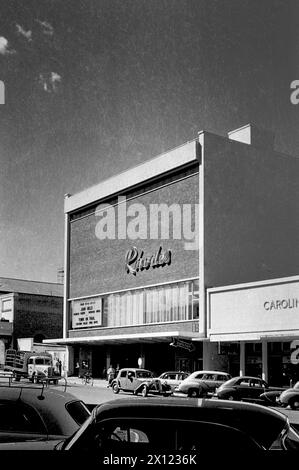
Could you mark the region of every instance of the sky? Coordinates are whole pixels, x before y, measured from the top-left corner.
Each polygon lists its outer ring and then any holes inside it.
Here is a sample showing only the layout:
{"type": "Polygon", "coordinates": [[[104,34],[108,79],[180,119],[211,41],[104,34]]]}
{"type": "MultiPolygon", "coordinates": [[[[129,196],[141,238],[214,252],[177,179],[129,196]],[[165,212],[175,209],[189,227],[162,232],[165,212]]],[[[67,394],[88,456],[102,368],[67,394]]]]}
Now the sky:
{"type": "Polygon", "coordinates": [[[199,131],[205,130],[222,135],[249,122],[274,131],[276,151],[299,156],[299,107],[290,102],[290,83],[299,78],[299,2],[294,0],[19,0],[0,0],[0,78],[5,86],[5,104],[0,104],[0,276],[53,282],[57,282],[57,269],[63,266],[64,236],[64,193],[73,194],[196,137],[199,131]]]}

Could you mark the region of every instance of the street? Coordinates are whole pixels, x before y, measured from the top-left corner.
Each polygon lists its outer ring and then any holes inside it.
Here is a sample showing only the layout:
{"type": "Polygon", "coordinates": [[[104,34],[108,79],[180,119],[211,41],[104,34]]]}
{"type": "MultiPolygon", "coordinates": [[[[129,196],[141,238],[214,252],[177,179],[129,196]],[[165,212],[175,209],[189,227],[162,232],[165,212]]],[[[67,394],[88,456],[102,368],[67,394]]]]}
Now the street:
{"type": "MultiPolygon", "coordinates": [[[[138,400],[141,396],[135,396],[131,393],[121,392],[118,394],[114,394],[111,388],[107,388],[107,382],[103,380],[95,381],[94,385],[82,385],[78,379],[69,378],[68,381],[67,391],[83,401],[87,404],[100,404],[109,401],[109,400],[120,399],[127,397],[133,398],[138,400]]],[[[290,422],[294,424],[299,427],[299,410],[293,410],[280,407],[273,407],[273,409],[279,411],[288,416],[290,422]]]]}

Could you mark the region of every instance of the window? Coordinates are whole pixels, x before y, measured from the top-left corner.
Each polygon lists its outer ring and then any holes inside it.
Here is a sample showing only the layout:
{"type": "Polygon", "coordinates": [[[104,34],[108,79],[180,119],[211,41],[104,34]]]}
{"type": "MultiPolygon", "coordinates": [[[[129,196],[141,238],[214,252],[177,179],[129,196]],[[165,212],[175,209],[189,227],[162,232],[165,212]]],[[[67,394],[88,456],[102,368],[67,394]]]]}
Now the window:
{"type": "Polygon", "coordinates": [[[33,408],[23,404],[12,403],[8,402],[0,402],[0,433],[3,432],[30,433],[34,433],[45,434],[46,430],[42,421],[39,415],[33,408]]]}
{"type": "Polygon", "coordinates": [[[118,452],[125,452],[129,451],[134,452],[148,452],[150,448],[151,453],[162,451],[163,453],[176,451],[179,452],[194,452],[198,453],[202,452],[219,450],[225,452],[235,450],[241,451],[256,450],[260,448],[250,436],[235,428],[218,423],[209,422],[162,419],[141,418],[121,419],[112,419],[98,424],[94,431],[94,435],[90,442],[94,441],[89,449],[101,451],[105,453],[113,451],[118,452]]]}
{"type": "Polygon", "coordinates": [[[239,381],[239,385],[242,386],[249,386],[249,379],[242,379],[239,381]]]}
{"type": "Polygon", "coordinates": [[[120,377],[124,378],[125,376],[126,378],[127,373],[126,369],[125,371],[124,369],[122,372],[121,370],[120,377]]]}
{"type": "Polygon", "coordinates": [[[85,421],[90,415],[90,412],[82,401],[73,401],[66,404],[66,408],[68,412],[77,424],[82,425],[85,421]]]}
{"type": "Polygon", "coordinates": [[[107,326],[120,326],[179,321],[195,319],[199,318],[199,311],[198,307],[199,303],[198,294],[198,280],[194,280],[149,288],[129,291],[108,295],[107,300],[107,326]]]}
{"type": "Polygon", "coordinates": [[[140,378],[149,378],[153,377],[153,374],[149,371],[137,371],[137,377],[140,378]]]}

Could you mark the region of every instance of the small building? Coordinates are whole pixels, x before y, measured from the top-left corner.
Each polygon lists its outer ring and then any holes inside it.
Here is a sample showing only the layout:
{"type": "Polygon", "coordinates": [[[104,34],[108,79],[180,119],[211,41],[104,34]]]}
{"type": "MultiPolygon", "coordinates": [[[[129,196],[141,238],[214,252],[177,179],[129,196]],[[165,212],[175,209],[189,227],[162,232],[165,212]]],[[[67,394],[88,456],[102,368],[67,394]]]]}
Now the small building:
{"type": "Polygon", "coordinates": [[[4,364],[5,350],[10,347],[17,348],[19,338],[33,338],[34,343],[40,343],[47,338],[54,338],[62,334],[63,316],[63,284],[32,281],[0,277],[0,364],[4,364]]]}

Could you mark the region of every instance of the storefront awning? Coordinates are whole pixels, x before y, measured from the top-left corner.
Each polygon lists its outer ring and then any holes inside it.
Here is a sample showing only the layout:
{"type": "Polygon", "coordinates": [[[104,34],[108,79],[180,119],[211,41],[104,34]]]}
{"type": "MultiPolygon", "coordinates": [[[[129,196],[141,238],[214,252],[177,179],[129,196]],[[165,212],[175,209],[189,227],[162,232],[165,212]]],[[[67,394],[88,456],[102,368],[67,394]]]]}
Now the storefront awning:
{"type": "Polygon", "coordinates": [[[280,332],[266,332],[244,333],[239,333],[217,334],[210,334],[209,338],[211,342],[224,342],[247,341],[259,341],[263,340],[272,341],[285,341],[294,339],[299,337],[299,330],[292,330],[288,331],[280,332]]]}
{"type": "Polygon", "coordinates": [[[172,338],[180,338],[185,339],[192,340],[194,336],[194,332],[189,332],[183,333],[180,331],[170,331],[166,332],[137,333],[127,334],[107,335],[89,336],[85,336],[69,338],[61,338],[44,340],[43,343],[48,344],[61,344],[65,345],[86,344],[92,344],[96,345],[105,344],[116,344],[141,343],[166,342],[170,342],[172,338]]]}

